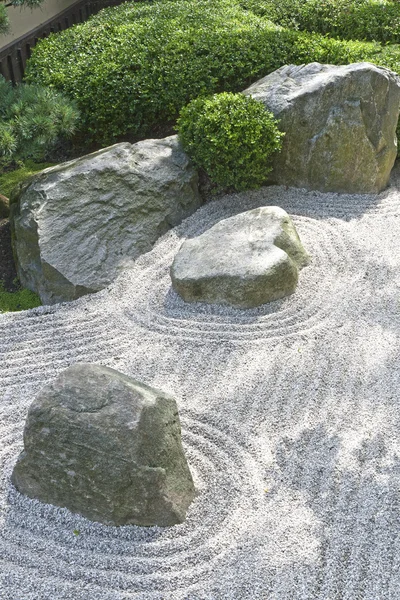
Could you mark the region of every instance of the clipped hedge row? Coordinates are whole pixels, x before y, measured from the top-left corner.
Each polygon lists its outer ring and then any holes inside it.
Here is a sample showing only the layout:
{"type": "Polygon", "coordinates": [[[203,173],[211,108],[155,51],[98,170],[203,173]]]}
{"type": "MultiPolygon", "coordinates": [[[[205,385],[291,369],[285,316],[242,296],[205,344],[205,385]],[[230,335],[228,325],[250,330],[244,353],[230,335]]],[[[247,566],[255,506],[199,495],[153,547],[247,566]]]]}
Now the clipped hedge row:
{"type": "Polygon", "coordinates": [[[285,27],[324,34],[341,39],[350,39],[396,43],[400,43],[400,3],[387,0],[249,0],[238,0],[241,6],[261,16],[266,16],[276,23],[285,27]]]}
{"type": "Polygon", "coordinates": [[[236,92],[246,87],[252,82],[287,63],[301,64],[315,61],[339,64],[368,60],[385,65],[385,49],[378,43],[343,41],[282,28],[244,8],[234,0],[159,0],[153,3],[125,3],[119,6],[105,9],[85,23],[49,37],[37,45],[28,64],[26,80],[58,89],[77,101],[82,117],[80,132],[85,142],[104,146],[125,135],[150,136],[155,127],[175,122],[181,108],[194,98],[223,91],[236,92]]]}

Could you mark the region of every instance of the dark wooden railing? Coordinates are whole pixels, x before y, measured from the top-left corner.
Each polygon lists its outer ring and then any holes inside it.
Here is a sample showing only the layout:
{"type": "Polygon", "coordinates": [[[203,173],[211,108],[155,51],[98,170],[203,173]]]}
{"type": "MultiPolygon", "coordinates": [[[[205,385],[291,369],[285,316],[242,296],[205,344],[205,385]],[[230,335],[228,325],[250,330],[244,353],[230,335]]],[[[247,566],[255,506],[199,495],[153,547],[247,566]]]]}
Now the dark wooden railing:
{"type": "Polygon", "coordinates": [[[66,9],[23,36],[3,47],[0,51],[0,73],[7,80],[15,84],[22,81],[24,74],[27,61],[31,54],[31,50],[41,38],[45,38],[51,33],[58,32],[68,28],[75,24],[84,22],[92,15],[97,13],[102,8],[120,4],[125,0],[79,0],[66,9]]]}

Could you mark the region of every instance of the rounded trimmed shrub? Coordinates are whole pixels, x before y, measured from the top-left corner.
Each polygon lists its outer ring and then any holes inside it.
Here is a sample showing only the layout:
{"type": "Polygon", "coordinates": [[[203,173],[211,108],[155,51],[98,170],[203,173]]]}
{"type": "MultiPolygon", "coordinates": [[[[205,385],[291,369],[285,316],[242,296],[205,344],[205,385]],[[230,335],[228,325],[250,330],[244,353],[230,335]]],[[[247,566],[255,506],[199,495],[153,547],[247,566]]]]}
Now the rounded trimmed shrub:
{"type": "Polygon", "coordinates": [[[244,95],[225,92],[208,97],[201,97],[194,100],[182,109],[177,124],[178,135],[183,147],[195,165],[204,169],[213,183],[223,188],[231,187],[238,191],[260,187],[265,181],[271,169],[271,155],[280,149],[283,135],[272,113],[268,112],[262,103],[244,95]]]}

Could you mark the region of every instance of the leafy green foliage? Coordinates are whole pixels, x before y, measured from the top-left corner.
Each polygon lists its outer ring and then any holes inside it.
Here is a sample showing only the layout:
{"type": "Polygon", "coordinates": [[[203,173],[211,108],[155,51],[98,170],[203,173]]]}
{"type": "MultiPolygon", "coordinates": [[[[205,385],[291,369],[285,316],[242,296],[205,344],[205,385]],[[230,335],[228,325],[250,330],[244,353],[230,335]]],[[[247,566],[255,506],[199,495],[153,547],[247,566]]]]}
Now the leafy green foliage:
{"type": "Polygon", "coordinates": [[[61,136],[70,137],[75,130],[79,115],[78,111],[73,102],[54,90],[36,85],[21,84],[13,88],[4,78],[0,76],[0,164],[6,165],[16,161],[23,161],[29,158],[39,161],[44,159],[45,155],[61,136]]]}
{"type": "MultiPolygon", "coordinates": [[[[149,137],[159,127],[174,123],[182,107],[195,98],[224,91],[237,93],[259,78],[287,63],[301,64],[316,61],[335,64],[343,64],[365,60],[389,67],[398,61],[382,43],[334,39],[325,35],[300,31],[299,17],[307,4],[309,12],[318,0],[187,0],[158,0],[154,2],[126,2],[118,6],[104,9],[85,23],[39,41],[28,64],[27,77],[28,82],[50,86],[76,100],[82,115],[78,140],[87,145],[105,146],[124,136],[149,137]],[[273,23],[270,19],[285,24],[286,28],[273,23]]],[[[324,0],[320,6],[331,6],[335,1],[341,6],[351,0],[324,0]]],[[[4,147],[10,147],[11,140],[4,139],[4,147]]],[[[353,0],[354,4],[362,5],[361,0],[353,0]]]]}
{"type": "Polygon", "coordinates": [[[244,190],[258,187],[264,183],[268,174],[271,170],[270,159],[272,154],[281,148],[281,141],[284,134],[279,129],[272,113],[268,112],[260,102],[242,95],[225,92],[208,97],[201,97],[194,100],[182,109],[177,125],[180,141],[196,166],[203,168],[213,182],[224,188],[231,187],[237,190],[244,190]]]}
{"type": "Polygon", "coordinates": [[[0,193],[8,198],[10,198],[12,190],[18,185],[37,172],[49,167],[54,166],[54,163],[36,163],[32,160],[28,160],[23,163],[23,165],[15,169],[6,171],[0,175],[0,193]]]}
{"type": "Polygon", "coordinates": [[[266,16],[276,23],[286,27],[324,34],[339,38],[387,42],[400,42],[400,3],[386,0],[249,0],[238,0],[241,6],[261,16],[266,16]]]}
{"type": "Polygon", "coordinates": [[[83,131],[86,138],[104,145],[126,134],[147,135],[155,125],[174,121],[182,107],[195,97],[225,90],[236,91],[265,73],[279,67],[284,57],[280,57],[279,29],[266,20],[245,12],[229,0],[179,0],[175,2],[162,0],[151,4],[127,2],[119,6],[105,9],[85,23],[42,41],[35,48],[27,70],[27,80],[58,88],[77,100],[83,116],[83,131]]]}
{"type": "Polygon", "coordinates": [[[6,292],[0,281],[0,313],[5,312],[21,311],[36,307],[41,305],[41,302],[38,296],[33,292],[27,289],[21,289],[15,292],[6,292]]]}

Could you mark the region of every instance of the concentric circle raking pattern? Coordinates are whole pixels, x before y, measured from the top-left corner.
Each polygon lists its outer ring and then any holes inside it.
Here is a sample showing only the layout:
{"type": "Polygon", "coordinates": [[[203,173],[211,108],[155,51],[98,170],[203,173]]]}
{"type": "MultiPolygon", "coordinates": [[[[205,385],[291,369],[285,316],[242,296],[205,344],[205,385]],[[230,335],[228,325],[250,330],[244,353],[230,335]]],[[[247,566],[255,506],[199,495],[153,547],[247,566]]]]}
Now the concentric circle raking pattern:
{"type": "MultiPolygon", "coordinates": [[[[236,340],[277,338],[300,333],[323,325],[326,317],[330,315],[348,289],[348,281],[344,282],[341,275],[354,269],[352,253],[348,249],[351,244],[347,224],[336,220],[325,220],[294,214],[293,219],[301,239],[311,256],[312,262],[300,272],[299,282],[295,293],[289,297],[249,310],[239,310],[231,307],[185,302],[171,289],[170,267],[182,242],[183,232],[181,228],[166,236],[149,255],[139,259],[130,275],[132,283],[125,312],[127,318],[147,329],[168,335],[211,340],[222,339],[236,340]],[[329,275],[321,269],[321,265],[329,268],[329,275]]],[[[224,200],[224,211],[215,201],[213,206],[206,207],[185,223],[185,237],[198,235],[222,218],[253,207],[240,196],[224,200]]],[[[271,203],[271,198],[267,197],[265,203],[271,203]]]]}
{"type": "MultiPolygon", "coordinates": [[[[182,525],[172,528],[108,527],[92,523],[67,511],[26,499],[12,488],[6,501],[2,501],[3,519],[0,540],[0,547],[7,544],[7,560],[33,568],[45,577],[69,578],[68,565],[72,556],[75,564],[74,578],[84,584],[91,580],[90,572],[96,572],[96,585],[106,589],[122,588],[131,592],[147,589],[157,590],[161,593],[193,582],[195,570],[195,579],[201,579],[230,550],[226,546],[226,536],[240,538],[246,528],[246,515],[252,510],[248,500],[255,488],[259,488],[262,499],[263,461],[248,435],[241,444],[240,436],[232,424],[212,423],[210,419],[200,419],[189,411],[184,411],[182,419],[184,426],[184,444],[199,495],[189,510],[187,521],[182,525]],[[42,565],[38,564],[35,556],[41,551],[45,557],[42,565]],[[213,509],[218,502],[218,520],[215,519],[213,509]]],[[[20,423],[7,433],[7,449],[2,456],[6,479],[10,474],[16,447],[20,446],[20,423]]]]}

